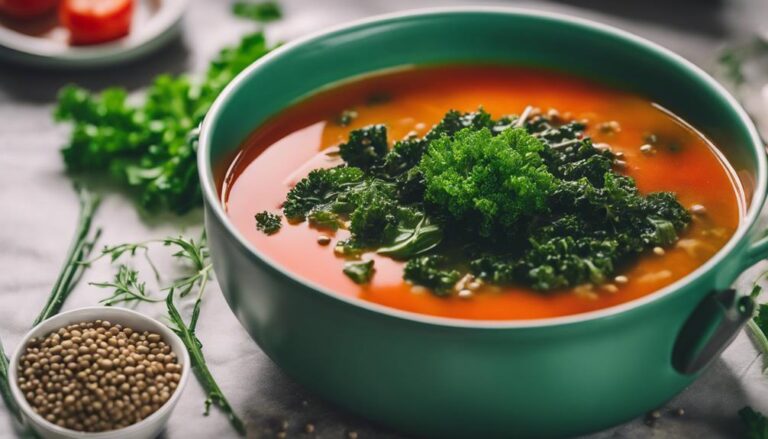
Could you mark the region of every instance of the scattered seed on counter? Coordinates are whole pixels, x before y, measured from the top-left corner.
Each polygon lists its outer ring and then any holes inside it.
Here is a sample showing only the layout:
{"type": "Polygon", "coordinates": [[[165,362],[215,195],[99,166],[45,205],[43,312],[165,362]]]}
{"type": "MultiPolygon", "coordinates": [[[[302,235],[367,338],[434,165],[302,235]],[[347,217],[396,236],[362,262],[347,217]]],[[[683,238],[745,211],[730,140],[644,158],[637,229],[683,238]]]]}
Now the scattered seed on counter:
{"type": "Polygon", "coordinates": [[[18,370],[19,374],[18,385],[34,411],[50,422],[72,430],[87,432],[100,432],[118,429],[137,423],[159,409],[171,396],[179,384],[181,371],[176,355],[159,335],[145,331],[141,332],[106,321],[97,320],[69,325],[42,337],[31,339],[19,361],[18,370]]]}

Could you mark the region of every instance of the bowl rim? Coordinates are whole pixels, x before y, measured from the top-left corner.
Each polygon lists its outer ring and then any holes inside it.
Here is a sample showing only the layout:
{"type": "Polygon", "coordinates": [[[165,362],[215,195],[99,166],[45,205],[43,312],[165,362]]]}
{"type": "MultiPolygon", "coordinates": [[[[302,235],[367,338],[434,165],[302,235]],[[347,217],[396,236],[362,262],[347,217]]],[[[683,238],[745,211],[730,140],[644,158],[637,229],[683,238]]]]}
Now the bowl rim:
{"type": "Polygon", "coordinates": [[[460,328],[489,329],[539,328],[576,324],[612,317],[663,299],[718,266],[749,238],[748,232],[754,227],[765,200],[768,181],[768,163],[756,128],[744,109],[725,88],[701,68],[667,48],[632,33],[604,23],[560,13],[526,8],[498,6],[444,7],[421,8],[363,18],[309,34],[280,46],[253,63],[232,80],[216,99],[202,122],[197,156],[198,172],[205,203],[208,210],[240,247],[250,256],[298,284],[352,306],[390,317],[433,326],[460,328]],[[217,123],[223,108],[242,86],[244,82],[263,66],[273,63],[300,46],[345,32],[388,22],[433,16],[458,15],[462,14],[487,14],[537,18],[578,27],[591,32],[597,32],[626,44],[641,46],[668,62],[682,66],[704,86],[715,92],[735,115],[749,134],[750,144],[757,159],[757,176],[750,206],[730,240],[713,256],[695,270],[677,281],[642,297],[602,309],[571,315],[529,320],[475,320],[428,315],[394,308],[337,293],[286,269],[259,250],[245,238],[229,219],[218,195],[210,158],[212,126],[217,123]]]}
{"type": "MultiPolygon", "coordinates": [[[[12,393],[24,415],[35,424],[41,425],[59,435],[67,437],[79,437],[95,439],[111,439],[138,432],[150,424],[158,422],[174,409],[187,383],[191,368],[189,355],[180,337],[167,326],[156,319],[130,309],[110,306],[89,306],[75,309],[57,314],[37,324],[24,335],[15,348],[9,362],[9,383],[12,393]],[[182,348],[172,350],[182,362],[182,369],[179,383],[170,398],[156,411],[140,421],[122,428],[100,432],[83,432],[62,427],[47,420],[32,409],[18,385],[18,364],[22,354],[31,338],[56,330],[74,321],[80,321],[77,316],[105,313],[121,315],[127,319],[135,319],[152,327],[171,345],[175,345],[182,348]]],[[[82,321],[101,320],[111,320],[111,317],[84,317],[82,321]]]]}

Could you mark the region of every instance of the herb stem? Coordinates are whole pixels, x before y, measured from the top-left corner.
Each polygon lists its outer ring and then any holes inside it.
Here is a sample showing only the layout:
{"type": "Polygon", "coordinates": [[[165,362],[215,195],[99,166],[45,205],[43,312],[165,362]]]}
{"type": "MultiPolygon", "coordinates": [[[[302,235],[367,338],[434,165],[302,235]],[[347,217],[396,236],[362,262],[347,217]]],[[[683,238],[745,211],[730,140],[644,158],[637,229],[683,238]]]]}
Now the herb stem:
{"type": "Polygon", "coordinates": [[[86,189],[81,187],[77,189],[80,206],[80,212],[76,232],[63,266],[44,307],[34,322],[33,326],[58,313],[79,279],[84,269],[83,265],[79,263],[89,254],[100,234],[100,230],[96,232],[93,238],[89,239],[92,221],[99,204],[99,197],[86,189]]]}
{"type": "Polygon", "coordinates": [[[0,395],[9,411],[19,423],[24,423],[20,409],[11,392],[9,384],[9,363],[3,348],[2,342],[0,340],[0,395]]]}
{"type": "Polygon", "coordinates": [[[768,362],[768,339],[765,334],[754,320],[755,319],[750,319],[747,323],[747,327],[748,327],[753,337],[756,342],[759,349],[768,362]]]}
{"type": "Polygon", "coordinates": [[[202,276],[201,278],[197,297],[194,305],[190,323],[190,330],[194,332],[196,329],[197,322],[199,317],[203,294],[205,290],[209,277],[209,272],[212,267],[209,263],[202,272],[202,276]]]}
{"type": "MultiPolygon", "coordinates": [[[[174,330],[183,342],[190,356],[192,368],[200,383],[207,395],[205,415],[209,414],[210,405],[216,405],[225,413],[234,429],[240,434],[244,436],[246,432],[244,423],[236,414],[226,398],[209,370],[204,356],[202,352],[202,344],[195,334],[194,327],[185,324],[173,301],[174,291],[172,288],[165,299],[170,318],[175,326],[174,330]]],[[[193,315],[199,315],[200,299],[195,304],[193,315]]],[[[203,278],[207,279],[207,272],[203,278]]]]}

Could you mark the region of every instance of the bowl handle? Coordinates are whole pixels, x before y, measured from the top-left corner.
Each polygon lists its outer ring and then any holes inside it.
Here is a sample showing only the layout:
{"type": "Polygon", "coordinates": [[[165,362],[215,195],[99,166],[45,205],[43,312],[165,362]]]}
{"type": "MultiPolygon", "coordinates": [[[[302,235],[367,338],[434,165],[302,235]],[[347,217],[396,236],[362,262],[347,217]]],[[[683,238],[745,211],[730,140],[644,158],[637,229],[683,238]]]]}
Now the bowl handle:
{"type": "Polygon", "coordinates": [[[706,295],[691,314],[679,333],[672,352],[672,365],[679,372],[683,374],[692,374],[701,370],[723,351],[753,315],[755,304],[750,296],[739,296],[734,288],[721,291],[716,291],[706,295]]]}

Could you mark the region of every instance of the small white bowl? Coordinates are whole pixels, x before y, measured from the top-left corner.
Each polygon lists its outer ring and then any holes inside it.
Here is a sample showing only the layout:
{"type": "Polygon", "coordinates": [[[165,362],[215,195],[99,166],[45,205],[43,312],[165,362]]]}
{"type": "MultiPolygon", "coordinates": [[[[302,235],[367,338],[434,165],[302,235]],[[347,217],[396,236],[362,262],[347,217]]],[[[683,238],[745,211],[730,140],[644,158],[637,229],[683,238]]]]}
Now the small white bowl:
{"type": "Polygon", "coordinates": [[[190,372],[190,359],[186,349],[179,337],[165,325],[156,320],[134,311],[122,308],[101,306],[82,308],[62,313],[40,323],[27,333],[16,348],[10,360],[9,369],[10,388],[28,423],[43,439],[149,439],[157,437],[166,424],[184,389],[190,372]],[[81,432],[61,427],[46,420],[32,409],[18,385],[18,363],[32,337],[40,337],[67,325],[95,320],[104,320],[140,331],[149,331],[159,334],[175,353],[182,368],[180,382],[168,401],[154,413],[137,423],[121,429],[95,433],[81,432]]]}

